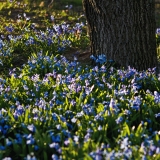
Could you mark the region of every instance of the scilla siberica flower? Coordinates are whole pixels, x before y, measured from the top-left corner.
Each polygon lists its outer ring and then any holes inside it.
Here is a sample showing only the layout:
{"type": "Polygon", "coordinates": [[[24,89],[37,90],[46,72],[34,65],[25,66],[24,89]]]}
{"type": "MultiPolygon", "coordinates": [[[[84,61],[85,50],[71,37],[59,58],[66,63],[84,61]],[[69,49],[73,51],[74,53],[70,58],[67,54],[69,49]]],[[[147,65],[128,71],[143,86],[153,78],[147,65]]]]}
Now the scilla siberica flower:
{"type": "Polygon", "coordinates": [[[35,126],[32,124],[27,126],[28,130],[33,131],[31,132],[35,132],[35,126]]]}
{"type": "Polygon", "coordinates": [[[52,155],[52,160],[59,160],[59,157],[55,154],[52,155]]]}
{"type": "Polygon", "coordinates": [[[119,112],[119,108],[117,106],[116,101],[112,98],[111,98],[109,106],[111,111],[115,111],[113,112],[118,113],[119,112]]]}
{"type": "Polygon", "coordinates": [[[160,34],[160,28],[157,28],[156,30],[156,34],[160,34]]]}
{"type": "Polygon", "coordinates": [[[96,62],[94,63],[98,63],[102,64],[106,62],[107,61],[106,56],[107,55],[101,54],[97,56],[91,55],[90,58],[94,61],[96,62]]]}
{"type": "Polygon", "coordinates": [[[156,104],[160,103],[160,94],[156,91],[154,91],[154,99],[155,103],[158,103],[156,104]]]}
{"type": "Polygon", "coordinates": [[[133,101],[132,99],[131,102],[131,108],[135,110],[139,110],[140,108],[141,102],[141,98],[137,96],[135,96],[133,101]]]}
{"type": "Polygon", "coordinates": [[[31,135],[33,134],[29,134],[26,138],[27,139],[26,144],[30,145],[35,143],[35,140],[33,136],[31,135]]]}
{"type": "Polygon", "coordinates": [[[52,14],[50,18],[52,22],[53,20],[54,22],[54,16],[52,14]]]}
{"type": "Polygon", "coordinates": [[[123,117],[119,117],[116,119],[116,123],[119,124],[123,121],[123,117]]]}

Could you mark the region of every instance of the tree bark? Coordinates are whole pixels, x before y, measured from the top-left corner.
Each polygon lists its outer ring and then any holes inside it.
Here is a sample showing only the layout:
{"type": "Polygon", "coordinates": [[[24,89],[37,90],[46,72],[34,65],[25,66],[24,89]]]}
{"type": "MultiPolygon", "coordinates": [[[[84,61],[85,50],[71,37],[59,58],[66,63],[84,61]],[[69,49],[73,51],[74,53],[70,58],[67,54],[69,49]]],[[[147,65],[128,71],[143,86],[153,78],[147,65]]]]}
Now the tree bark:
{"type": "Polygon", "coordinates": [[[155,0],[82,0],[85,13],[88,25],[88,29],[90,38],[91,54],[96,55],[102,54],[106,54],[107,60],[113,60],[121,66],[126,67],[130,66],[135,68],[138,70],[147,70],[145,69],[156,67],[157,65],[156,41],[155,34],[155,0]]]}

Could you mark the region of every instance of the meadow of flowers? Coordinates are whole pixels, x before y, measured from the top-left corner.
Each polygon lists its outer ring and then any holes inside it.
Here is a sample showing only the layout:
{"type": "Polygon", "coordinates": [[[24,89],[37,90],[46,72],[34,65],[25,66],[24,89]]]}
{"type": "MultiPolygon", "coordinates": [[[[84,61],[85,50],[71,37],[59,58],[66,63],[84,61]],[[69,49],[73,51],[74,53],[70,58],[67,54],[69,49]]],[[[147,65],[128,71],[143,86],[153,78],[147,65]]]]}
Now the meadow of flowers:
{"type": "MultiPolygon", "coordinates": [[[[64,53],[72,47],[80,47],[88,42],[87,37],[83,35],[84,24],[80,22],[71,26],[64,22],[60,24],[54,24],[50,27],[46,27],[46,31],[37,30],[34,24],[30,23],[24,27],[19,35],[11,34],[15,31],[15,26],[11,24],[4,28],[8,34],[6,40],[6,35],[1,35],[0,40],[0,71],[4,71],[4,67],[8,69],[5,76],[0,76],[0,159],[7,160],[23,159],[26,160],[46,160],[50,159],[55,160],[63,159],[67,160],[74,159],[78,160],[82,159],[87,160],[100,160],[104,159],[109,160],[141,160],[160,159],[160,75],[156,75],[155,68],[140,72],[130,66],[127,70],[114,68],[113,62],[104,55],[99,55],[98,57],[90,56],[97,66],[85,65],[77,61],[77,53],[73,54],[74,60],[70,61],[66,58],[64,53]],[[16,66],[13,62],[17,58],[15,55],[24,53],[28,56],[24,64],[16,66]]],[[[26,14],[20,16],[26,18],[26,14]]]]}

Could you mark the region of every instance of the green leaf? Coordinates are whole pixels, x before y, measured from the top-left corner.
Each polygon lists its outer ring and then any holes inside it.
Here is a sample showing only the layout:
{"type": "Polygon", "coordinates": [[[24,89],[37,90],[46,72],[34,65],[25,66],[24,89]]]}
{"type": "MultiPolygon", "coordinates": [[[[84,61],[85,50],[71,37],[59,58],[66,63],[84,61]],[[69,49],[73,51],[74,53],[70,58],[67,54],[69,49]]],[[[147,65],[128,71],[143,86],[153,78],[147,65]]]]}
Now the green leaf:
{"type": "Polygon", "coordinates": [[[16,121],[15,120],[12,113],[11,114],[11,109],[9,107],[8,114],[9,118],[10,117],[12,122],[16,121]]]}
{"type": "Polygon", "coordinates": [[[43,158],[44,160],[48,160],[48,157],[46,151],[43,151],[43,158]]]}
{"type": "Polygon", "coordinates": [[[86,153],[84,154],[85,156],[83,160],[92,160],[92,158],[86,153]]]}
{"type": "Polygon", "coordinates": [[[27,109],[26,108],[25,113],[24,117],[25,115],[24,123],[28,123],[29,116],[28,118],[29,114],[29,109],[27,109]]]}
{"type": "Polygon", "coordinates": [[[130,131],[129,127],[127,123],[124,123],[123,126],[123,130],[125,134],[124,136],[127,135],[129,136],[130,135],[130,131]]]}
{"type": "Polygon", "coordinates": [[[142,123],[140,123],[136,131],[135,135],[138,137],[140,137],[142,132],[143,132],[142,123]]]}
{"type": "Polygon", "coordinates": [[[83,98],[83,90],[80,94],[78,101],[78,106],[80,106],[82,102],[83,98]]]}

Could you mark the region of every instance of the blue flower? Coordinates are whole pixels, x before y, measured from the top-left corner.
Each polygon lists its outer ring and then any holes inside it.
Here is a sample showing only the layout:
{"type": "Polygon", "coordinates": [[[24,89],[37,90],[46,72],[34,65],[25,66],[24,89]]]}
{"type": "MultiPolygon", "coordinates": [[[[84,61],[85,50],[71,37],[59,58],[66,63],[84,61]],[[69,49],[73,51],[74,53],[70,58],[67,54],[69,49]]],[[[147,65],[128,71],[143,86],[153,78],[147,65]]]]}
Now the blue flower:
{"type": "Polygon", "coordinates": [[[90,58],[91,59],[95,61],[96,61],[96,57],[93,55],[91,55],[90,58]]]}
{"type": "Polygon", "coordinates": [[[34,145],[34,150],[37,151],[38,151],[39,147],[36,145],[34,145]]]}
{"type": "Polygon", "coordinates": [[[74,136],[74,140],[76,143],[79,142],[79,136],[74,136]]]}
{"type": "Polygon", "coordinates": [[[70,143],[69,139],[66,139],[64,142],[64,143],[67,147],[70,143]]]}
{"type": "Polygon", "coordinates": [[[98,128],[99,132],[100,131],[103,129],[101,125],[99,125],[98,128]]]}
{"type": "Polygon", "coordinates": [[[123,149],[128,149],[128,145],[130,144],[129,139],[130,138],[126,137],[121,141],[120,146],[121,144],[120,148],[123,149]]]}
{"type": "Polygon", "coordinates": [[[157,28],[156,30],[156,34],[160,33],[160,28],[157,28]]]}
{"type": "Polygon", "coordinates": [[[0,145],[0,150],[3,151],[6,149],[4,146],[0,145]]]}
{"type": "Polygon", "coordinates": [[[141,160],[147,160],[147,157],[144,155],[143,155],[141,160]]]}
{"type": "Polygon", "coordinates": [[[59,160],[59,157],[55,154],[52,155],[52,160],[59,160]]]}
{"type": "Polygon", "coordinates": [[[16,136],[15,134],[16,138],[14,142],[17,144],[22,144],[22,138],[21,134],[17,133],[16,132],[16,136]]]}
{"type": "Polygon", "coordinates": [[[32,124],[27,126],[28,130],[33,131],[31,132],[35,132],[35,126],[32,124]]]}
{"type": "Polygon", "coordinates": [[[115,100],[112,98],[111,98],[109,106],[111,111],[112,111],[116,113],[120,112],[119,111],[118,105],[117,105],[115,100]]]}
{"type": "Polygon", "coordinates": [[[104,120],[104,116],[103,118],[102,113],[100,113],[96,115],[94,119],[95,121],[100,120],[98,121],[103,121],[104,120]]]}
{"type": "Polygon", "coordinates": [[[117,124],[119,124],[123,121],[123,117],[119,117],[115,120],[117,124]]]}
{"type": "Polygon", "coordinates": [[[67,6],[64,6],[70,10],[73,6],[74,5],[65,5],[67,6]]]}
{"type": "Polygon", "coordinates": [[[72,124],[73,123],[76,123],[77,119],[75,117],[71,119],[72,124]]]}
{"type": "Polygon", "coordinates": [[[87,133],[84,138],[84,142],[88,142],[91,137],[91,133],[87,133]]]}
{"type": "Polygon", "coordinates": [[[58,115],[56,113],[52,113],[52,116],[53,120],[56,120],[54,121],[58,120],[58,115]]]}
{"type": "Polygon", "coordinates": [[[160,103],[160,94],[156,91],[154,91],[154,99],[155,103],[158,103],[156,104],[160,103]]]}
{"type": "Polygon", "coordinates": [[[57,127],[56,128],[59,130],[61,129],[61,125],[59,124],[55,126],[57,127]]]}
{"type": "Polygon", "coordinates": [[[31,135],[33,134],[29,134],[26,138],[27,138],[26,144],[31,145],[35,143],[35,140],[33,136],[31,135]]]}
{"type": "Polygon", "coordinates": [[[100,56],[99,54],[96,60],[96,63],[98,63],[102,64],[106,63],[106,55],[102,54],[100,56]]]}
{"type": "Polygon", "coordinates": [[[160,154],[160,147],[157,147],[156,150],[156,154],[160,154]]]}
{"type": "Polygon", "coordinates": [[[158,113],[156,114],[155,115],[156,118],[160,117],[160,113],[158,113]]]}
{"type": "Polygon", "coordinates": [[[137,111],[140,109],[141,102],[141,98],[137,96],[136,96],[133,98],[135,99],[130,101],[132,105],[131,104],[131,108],[137,111]]]}
{"type": "Polygon", "coordinates": [[[126,115],[130,115],[131,113],[131,111],[126,109],[124,111],[125,116],[126,115]]]}
{"type": "Polygon", "coordinates": [[[4,135],[7,134],[8,131],[10,127],[7,125],[2,126],[4,127],[0,126],[0,130],[4,135]]]}
{"type": "Polygon", "coordinates": [[[6,142],[7,147],[8,146],[12,145],[12,141],[10,141],[7,137],[6,142]]]}
{"type": "Polygon", "coordinates": [[[8,32],[13,32],[14,30],[13,26],[10,24],[9,26],[5,27],[8,32]]]}
{"type": "Polygon", "coordinates": [[[54,143],[50,144],[49,145],[50,148],[54,148],[54,149],[58,150],[60,147],[59,143],[52,142],[54,143]]]}
{"type": "Polygon", "coordinates": [[[53,15],[50,16],[51,21],[55,21],[53,20],[55,19],[53,15]]]}
{"type": "Polygon", "coordinates": [[[28,154],[26,158],[23,159],[25,160],[37,160],[37,158],[35,157],[33,152],[29,153],[31,154],[28,154]]]}
{"type": "Polygon", "coordinates": [[[52,135],[52,137],[51,137],[53,142],[60,142],[61,140],[61,139],[60,135],[54,135],[56,136],[52,135]]]}

